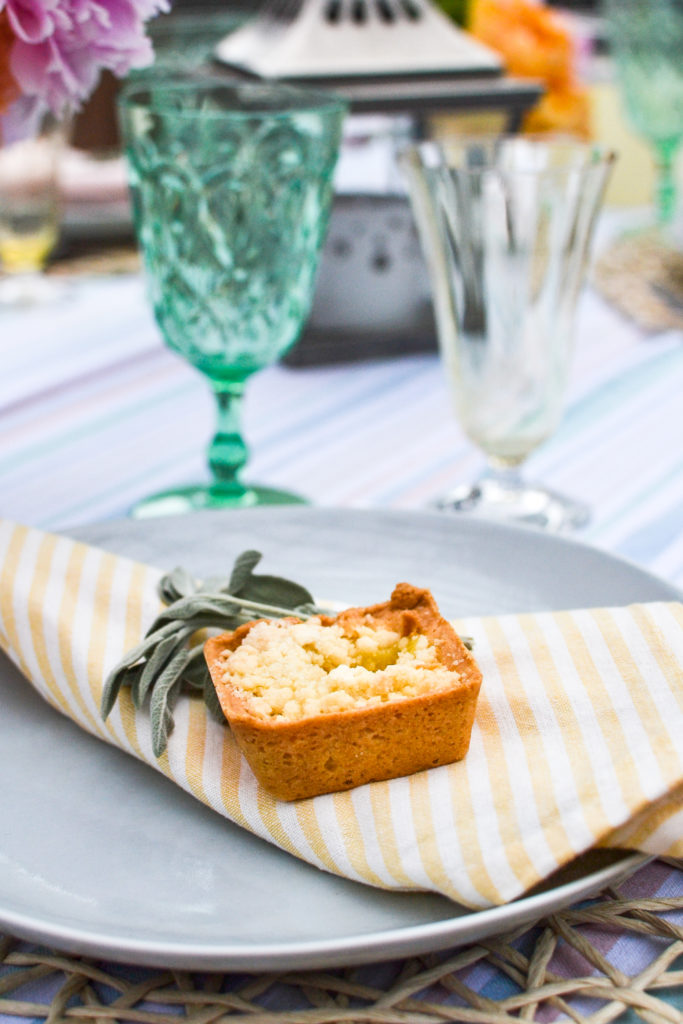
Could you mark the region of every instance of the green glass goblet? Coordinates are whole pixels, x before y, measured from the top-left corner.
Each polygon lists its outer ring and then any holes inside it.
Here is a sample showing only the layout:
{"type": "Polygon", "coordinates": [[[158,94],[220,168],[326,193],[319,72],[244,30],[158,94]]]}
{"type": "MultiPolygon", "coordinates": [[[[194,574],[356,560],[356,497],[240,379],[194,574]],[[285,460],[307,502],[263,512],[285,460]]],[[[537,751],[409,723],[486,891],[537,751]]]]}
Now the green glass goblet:
{"type": "Polygon", "coordinates": [[[624,100],[627,115],[636,132],[648,142],[654,155],[657,178],[655,201],[657,224],[664,229],[674,220],[677,207],[676,159],[683,141],[683,0],[604,0],[603,7],[611,52],[614,59],[617,78],[624,100]]]}
{"type": "Polygon", "coordinates": [[[282,86],[257,83],[231,83],[212,76],[171,73],[151,77],[124,89],[119,101],[121,125],[129,171],[134,221],[154,313],[166,344],[206,376],[216,397],[218,422],[208,453],[212,482],[167,491],[143,500],[132,512],[139,516],[181,513],[195,509],[299,502],[304,499],[282,491],[243,482],[248,453],[241,424],[241,402],[250,375],[277,360],[296,342],[311,307],[319,255],[328,223],[333,179],[346,105],[336,97],[282,86]]]}

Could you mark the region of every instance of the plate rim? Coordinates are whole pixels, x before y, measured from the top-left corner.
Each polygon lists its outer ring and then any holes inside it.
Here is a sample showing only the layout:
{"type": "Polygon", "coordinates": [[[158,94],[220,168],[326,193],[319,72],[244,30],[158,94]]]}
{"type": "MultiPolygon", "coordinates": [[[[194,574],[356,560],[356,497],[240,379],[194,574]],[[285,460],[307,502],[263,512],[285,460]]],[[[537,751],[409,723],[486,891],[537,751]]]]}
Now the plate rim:
{"type": "MultiPolygon", "coordinates": [[[[284,518],[293,515],[315,516],[340,515],[371,519],[380,516],[399,519],[411,519],[445,523],[451,515],[451,522],[475,531],[481,530],[521,536],[533,537],[541,542],[582,550],[629,569],[643,579],[669,590],[672,597],[683,601],[683,589],[635,560],[618,552],[613,552],[587,539],[568,533],[554,533],[529,524],[513,522],[508,523],[464,513],[451,513],[429,508],[417,509],[381,507],[348,507],[313,505],[274,505],[235,510],[238,514],[247,514],[266,518],[271,516],[284,518]]],[[[150,522],[142,518],[120,517],[75,526],[53,531],[80,541],[88,532],[107,527],[116,528],[124,524],[150,522]]],[[[196,522],[202,518],[232,514],[233,510],[214,510],[199,509],[191,513],[172,517],[175,521],[196,522]]]]}
{"type": "Polygon", "coordinates": [[[332,939],[326,945],[318,940],[290,943],[284,953],[281,944],[260,944],[255,947],[196,945],[189,951],[179,943],[161,944],[157,942],[136,940],[130,941],[125,949],[107,936],[72,928],[66,931],[33,924],[27,919],[4,917],[0,907],[0,923],[21,939],[44,943],[77,955],[93,956],[123,964],[155,968],[234,971],[241,970],[255,971],[333,968],[377,963],[467,945],[491,934],[490,924],[495,921],[495,930],[502,933],[536,921],[627,877],[654,859],[651,855],[624,851],[622,859],[563,885],[498,906],[470,912],[440,921],[378,931],[362,936],[332,939]]]}

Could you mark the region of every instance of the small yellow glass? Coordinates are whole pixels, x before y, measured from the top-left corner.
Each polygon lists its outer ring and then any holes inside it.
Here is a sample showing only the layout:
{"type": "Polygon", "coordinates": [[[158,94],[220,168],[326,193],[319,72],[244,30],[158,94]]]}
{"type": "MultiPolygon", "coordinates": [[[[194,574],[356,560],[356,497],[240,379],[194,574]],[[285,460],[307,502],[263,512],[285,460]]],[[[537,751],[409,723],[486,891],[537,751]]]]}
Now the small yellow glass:
{"type": "Polygon", "coordinates": [[[50,114],[43,116],[36,130],[30,136],[16,140],[3,140],[0,148],[0,305],[32,304],[52,300],[61,290],[57,284],[44,276],[46,262],[58,239],[60,219],[58,170],[64,132],[60,123],[50,114]]]}

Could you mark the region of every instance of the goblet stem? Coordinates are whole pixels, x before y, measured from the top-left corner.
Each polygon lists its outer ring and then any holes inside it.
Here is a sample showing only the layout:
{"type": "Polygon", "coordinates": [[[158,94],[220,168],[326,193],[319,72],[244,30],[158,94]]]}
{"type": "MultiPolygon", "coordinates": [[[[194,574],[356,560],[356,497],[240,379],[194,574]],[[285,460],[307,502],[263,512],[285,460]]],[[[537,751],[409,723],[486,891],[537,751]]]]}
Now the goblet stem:
{"type": "Polygon", "coordinates": [[[216,400],[217,412],[217,429],[209,445],[208,458],[215,488],[221,491],[238,493],[246,490],[239,477],[248,457],[248,448],[242,436],[242,408],[245,385],[245,380],[229,381],[212,380],[212,386],[216,400]]]}
{"type": "Polygon", "coordinates": [[[225,381],[210,379],[216,399],[217,415],[217,429],[209,445],[208,460],[212,475],[212,483],[185,486],[161,492],[143,500],[130,511],[137,518],[181,514],[200,509],[245,508],[257,505],[303,503],[305,499],[288,491],[245,484],[241,481],[241,472],[248,459],[248,448],[242,436],[242,403],[246,379],[225,381]]]}
{"type": "Polygon", "coordinates": [[[660,226],[669,225],[673,219],[676,211],[677,201],[677,186],[675,170],[675,162],[678,146],[678,140],[667,140],[655,144],[655,156],[657,177],[656,188],[656,201],[657,221],[660,226]]]}

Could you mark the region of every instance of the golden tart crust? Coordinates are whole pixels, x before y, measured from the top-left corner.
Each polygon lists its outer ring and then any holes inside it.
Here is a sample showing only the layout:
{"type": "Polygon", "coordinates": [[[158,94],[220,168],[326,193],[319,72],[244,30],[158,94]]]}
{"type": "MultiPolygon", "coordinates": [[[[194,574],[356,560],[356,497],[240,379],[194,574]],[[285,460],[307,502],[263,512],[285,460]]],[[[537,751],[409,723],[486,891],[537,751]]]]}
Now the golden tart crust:
{"type": "MultiPolygon", "coordinates": [[[[268,718],[256,712],[252,699],[230,675],[231,656],[261,620],[245,624],[233,632],[210,638],[205,645],[205,656],[221,707],[237,742],[259,783],[274,797],[288,801],[345,790],[367,783],[395,778],[462,759],[468,750],[482,675],[475,660],[448,621],[443,618],[430,591],[404,583],[397,584],[388,602],[345,610],[335,617],[319,616],[321,627],[340,626],[345,634],[387,629],[401,637],[424,636],[436,649],[441,681],[440,688],[414,696],[398,695],[387,702],[309,715],[291,720],[281,715],[268,718]],[[443,685],[444,668],[449,676],[443,685]]],[[[293,617],[276,621],[284,630],[301,621],[293,617]]],[[[296,690],[297,679],[288,679],[283,665],[284,681],[296,690]]]]}

